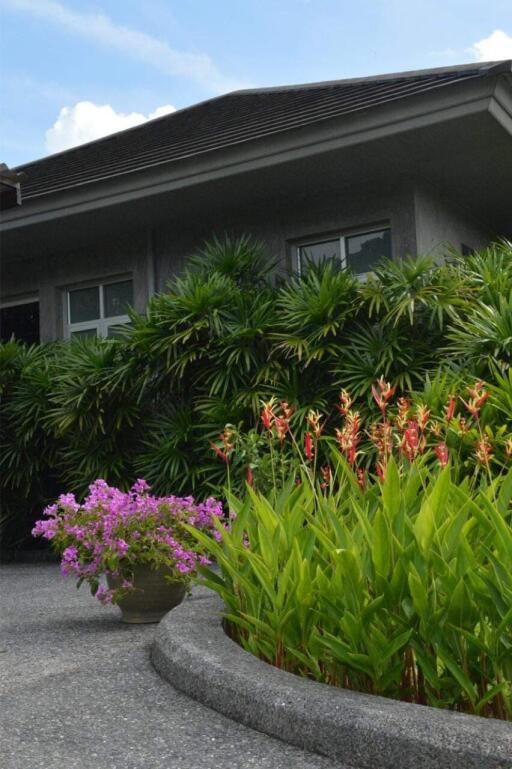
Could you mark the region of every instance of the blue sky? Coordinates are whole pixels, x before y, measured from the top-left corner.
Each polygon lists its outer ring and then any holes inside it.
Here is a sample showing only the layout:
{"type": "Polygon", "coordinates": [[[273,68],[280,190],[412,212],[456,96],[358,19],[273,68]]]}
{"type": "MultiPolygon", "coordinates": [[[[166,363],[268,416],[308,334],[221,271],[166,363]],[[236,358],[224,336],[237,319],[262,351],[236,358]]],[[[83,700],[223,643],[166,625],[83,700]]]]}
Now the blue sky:
{"type": "Polygon", "coordinates": [[[235,88],[283,84],[341,78],[499,58],[512,58],[512,0],[273,0],[39,0],[0,0],[0,160],[12,166],[96,137],[235,88]]]}

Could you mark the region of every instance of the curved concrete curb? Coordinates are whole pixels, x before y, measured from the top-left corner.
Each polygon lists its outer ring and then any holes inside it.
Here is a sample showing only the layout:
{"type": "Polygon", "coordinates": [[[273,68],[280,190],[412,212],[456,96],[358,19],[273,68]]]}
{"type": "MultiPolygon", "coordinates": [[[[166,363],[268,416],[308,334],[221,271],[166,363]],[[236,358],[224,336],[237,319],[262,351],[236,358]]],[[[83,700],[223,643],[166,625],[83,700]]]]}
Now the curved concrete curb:
{"type": "Polygon", "coordinates": [[[168,614],[160,623],[152,649],[152,661],[159,673],[177,688],[208,706],[241,723],[302,748],[325,755],[354,769],[495,769],[512,769],[512,724],[404,703],[327,686],[276,669],[252,656],[226,636],[221,625],[222,604],[217,596],[207,591],[202,591],[168,614]]]}

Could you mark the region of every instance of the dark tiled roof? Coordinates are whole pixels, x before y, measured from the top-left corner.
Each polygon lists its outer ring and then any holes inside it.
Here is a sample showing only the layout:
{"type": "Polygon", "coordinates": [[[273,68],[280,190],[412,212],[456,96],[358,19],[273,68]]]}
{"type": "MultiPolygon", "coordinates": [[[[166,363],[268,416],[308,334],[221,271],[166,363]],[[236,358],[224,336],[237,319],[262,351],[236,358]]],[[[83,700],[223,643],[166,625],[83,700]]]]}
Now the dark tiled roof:
{"type": "Polygon", "coordinates": [[[178,111],[141,125],[57,154],[17,167],[26,175],[22,183],[23,200],[157,165],[179,160],[304,126],[451,85],[487,74],[492,66],[476,64],[441,69],[349,80],[233,92],[178,111]]]}

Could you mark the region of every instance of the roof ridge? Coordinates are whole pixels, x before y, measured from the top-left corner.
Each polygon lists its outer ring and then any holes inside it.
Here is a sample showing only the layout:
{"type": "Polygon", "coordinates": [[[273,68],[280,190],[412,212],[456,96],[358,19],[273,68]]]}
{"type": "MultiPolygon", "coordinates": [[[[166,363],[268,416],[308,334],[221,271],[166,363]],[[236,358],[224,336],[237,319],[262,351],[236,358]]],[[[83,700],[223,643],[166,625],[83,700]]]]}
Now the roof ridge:
{"type": "Polygon", "coordinates": [[[230,93],[237,94],[256,93],[261,92],[302,90],[339,85],[357,85],[366,83],[377,82],[407,80],[417,80],[438,75],[454,74],[459,73],[464,74],[472,72],[484,74],[486,70],[490,71],[508,64],[512,69],[512,59],[507,59],[482,62],[475,62],[425,69],[403,71],[351,78],[346,78],[296,84],[240,89],[230,93]]]}

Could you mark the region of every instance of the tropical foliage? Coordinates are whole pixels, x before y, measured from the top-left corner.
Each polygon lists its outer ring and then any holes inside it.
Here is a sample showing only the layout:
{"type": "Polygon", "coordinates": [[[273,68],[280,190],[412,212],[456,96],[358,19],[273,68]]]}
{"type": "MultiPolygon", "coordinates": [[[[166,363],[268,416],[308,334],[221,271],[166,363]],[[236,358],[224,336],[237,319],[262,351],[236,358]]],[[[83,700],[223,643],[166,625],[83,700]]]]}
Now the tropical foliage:
{"type": "Polygon", "coordinates": [[[66,488],[83,495],[92,481],[99,477],[126,490],[138,475],[147,478],[157,494],[192,493],[204,498],[225,484],[225,468],[211,449],[227,423],[244,432],[257,424],[260,400],[275,396],[295,407],[295,420],[301,423],[310,409],[334,413],[340,389],[349,389],[363,418],[379,412],[371,396],[371,385],[382,375],[398,395],[409,395],[414,403],[430,398],[444,404],[455,386],[485,379],[492,394],[485,417],[490,431],[510,430],[512,245],[503,242],[470,257],[453,256],[442,266],[429,257],[382,262],[365,284],[325,263],[297,277],[283,277],[263,248],[250,237],[228,238],[212,241],[190,261],[186,272],[172,280],[165,292],[152,298],[145,316],[132,313],[132,324],[121,337],[105,340],[84,340],[26,348],[12,341],[0,346],[0,431],[3,543],[21,541],[32,525],[33,513],[66,488]]]}
{"type": "MultiPolygon", "coordinates": [[[[452,458],[454,476],[471,484],[483,473],[491,478],[504,472],[512,462],[512,411],[508,411],[508,419],[501,417],[501,400],[495,401],[491,392],[481,380],[469,386],[456,386],[450,379],[451,391],[445,395],[447,378],[439,375],[434,381],[429,381],[423,391],[394,399],[395,388],[381,377],[371,388],[372,398],[378,409],[378,418],[370,413],[365,416],[354,408],[355,400],[345,389],[340,392],[334,412],[327,413],[311,410],[302,417],[303,409],[296,410],[285,401],[278,402],[275,396],[262,404],[259,427],[244,430],[227,423],[217,442],[211,442],[211,447],[225,468],[225,482],[229,491],[243,492],[246,484],[264,493],[271,489],[280,490],[294,471],[298,483],[301,471],[307,471],[313,483],[320,482],[328,488],[331,476],[331,457],[334,446],[340,452],[357,476],[359,484],[363,487],[371,474],[383,479],[391,455],[401,465],[422,458],[427,465],[438,464],[444,468],[452,458]]],[[[504,388],[497,391],[502,398],[508,394],[504,388]]]]}
{"type": "Polygon", "coordinates": [[[327,488],[311,483],[305,471],[298,486],[294,473],[278,493],[260,494],[250,487],[244,498],[230,497],[229,504],[236,517],[229,532],[222,529],[222,544],[201,533],[194,534],[220,566],[220,573],[203,568],[204,582],[222,596],[231,634],[249,651],[280,668],[327,683],[408,701],[504,719],[512,717],[512,531],[511,526],[512,472],[489,480],[483,473],[472,486],[467,479],[457,482],[453,467],[428,467],[421,457],[399,467],[391,456],[382,482],[370,477],[364,486],[339,454],[327,488]]]}

